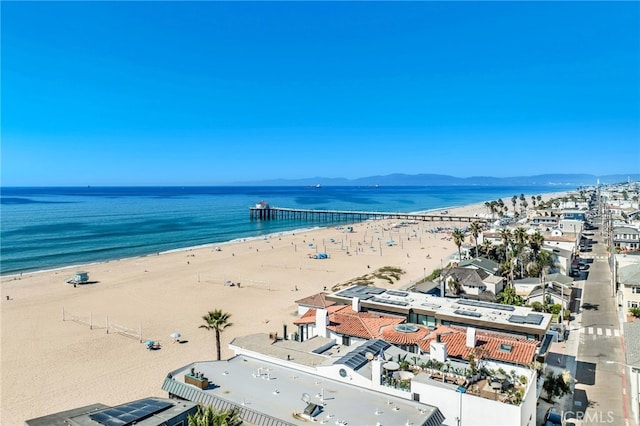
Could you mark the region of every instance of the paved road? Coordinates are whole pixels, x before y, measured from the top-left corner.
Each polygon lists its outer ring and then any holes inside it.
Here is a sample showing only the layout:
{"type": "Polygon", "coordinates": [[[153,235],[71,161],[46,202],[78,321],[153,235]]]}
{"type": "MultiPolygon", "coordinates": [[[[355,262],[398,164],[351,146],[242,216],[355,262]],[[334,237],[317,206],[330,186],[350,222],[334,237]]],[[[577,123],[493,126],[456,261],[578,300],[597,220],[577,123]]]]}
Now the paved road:
{"type": "Polygon", "coordinates": [[[624,362],[623,340],[617,306],[612,293],[610,268],[608,262],[605,237],[600,235],[600,230],[594,230],[592,251],[584,253],[583,257],[588,258],[588,268],[583,274],[584,282],[578,324],[572,324],[573,333],[576,327],[580,327],[575,370],[576,383],[574,393],[568,405],[573,407],[566,415],[569,424],[582,425],[627,425],[626,380],[624,368],[620,363],[624,362]]]}

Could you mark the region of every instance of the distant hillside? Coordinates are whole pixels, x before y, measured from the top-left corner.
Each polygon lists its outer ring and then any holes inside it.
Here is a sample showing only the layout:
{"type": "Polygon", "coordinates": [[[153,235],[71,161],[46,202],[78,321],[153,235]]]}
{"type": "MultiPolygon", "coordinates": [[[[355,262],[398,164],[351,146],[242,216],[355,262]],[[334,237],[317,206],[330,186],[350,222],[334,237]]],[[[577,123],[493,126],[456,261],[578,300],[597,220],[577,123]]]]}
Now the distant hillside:
{"type": "Polygon", "coordinates": [[[424,174],[410,175],[397,173],[388,175],[363,177],[355,179],[315,177],[300,179],[280,179],[246,182],[237,182],[233,185],[266,186],[306,186],[320,184],[324,186],[371,186],[375,185],[394,186],[442,186],[465,185],[500,186],[521,186],[534,185],[538,186],[545,185],[554,186],[558,185],[589,186],[595,185],[599,180],[601,184],[607,184],[624,182],[628,180],[635,181],[640,181],[640,174],[624,174],[599,176],[588,174],[547,174],[531,176],[503,177],[476,176],[463,178],[446,175],[432,174],[424,174]]]}

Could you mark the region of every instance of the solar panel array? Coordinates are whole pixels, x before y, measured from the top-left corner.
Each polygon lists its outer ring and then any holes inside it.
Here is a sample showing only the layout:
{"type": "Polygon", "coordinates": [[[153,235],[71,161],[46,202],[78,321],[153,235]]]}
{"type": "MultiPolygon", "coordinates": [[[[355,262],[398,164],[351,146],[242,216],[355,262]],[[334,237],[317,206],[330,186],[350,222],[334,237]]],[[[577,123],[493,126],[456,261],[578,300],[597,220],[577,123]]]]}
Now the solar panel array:
{"type": "Polygon", "coordinates": [[[173,406],[171,402],[162,401],[150,398],[124,404],[95,413],[88,415],[91,419],[106,426],[124,426],[131,425],[173,406]]]}
{"type": "Polygon", "coordinates": [[[404,297],[408,296],[409,293],[403,291],[393,290],[386,290],[386,293],[390,295],[402,297],[404,297]]]}
{"type": "Polygon", "coordinates": [[[374,302],[382,303],[400,306],[406,306],[410,303],[404,301],[400,301],[388,299],[384,299],[376,297],[369,299],[374,302]]]}
{"type": "Polygon", "coordinates": [[[390,344],[380,339],[374,339],[368,341],[357,349],[338,359],[334,364],[343,364],[355,370],[357,370],[368,363],[366,356],[367,353],[378,354],[381,350],[385,350],[391,346],[390,344]]]}
{"type": "Polygon", "coordinates": [[[495,303],[481,301],[466,299],[461,299],[456,303],[463,305],[479,307],[509,311],[514,311],[515,307],[514,306],[495,303]]]}
{"type": "Polygon", "coordinates": [[[455,310],[454,312],[455,314],[467,316],[477,318],[479,318],[483,315],[477,312],[461,310],[455,310]]]}
{"type": "Polygon", "coordinates": [[[511,315],[507,320],[512,323],[523,324],[540,325],[544,319],[543,315],[539,314],[534,314],[530,313],[526,316],[518,315],[511,315]]]}
{"type": "Polygon", "coordinates": [[[336,293],[337,296],[351,298],[357,297],[363,300],[370,299],[374,295],[378,295],[384,293],[386,289],[364,286],[354,286],[354,287],[344,290],[340,292],[336,293]]]}

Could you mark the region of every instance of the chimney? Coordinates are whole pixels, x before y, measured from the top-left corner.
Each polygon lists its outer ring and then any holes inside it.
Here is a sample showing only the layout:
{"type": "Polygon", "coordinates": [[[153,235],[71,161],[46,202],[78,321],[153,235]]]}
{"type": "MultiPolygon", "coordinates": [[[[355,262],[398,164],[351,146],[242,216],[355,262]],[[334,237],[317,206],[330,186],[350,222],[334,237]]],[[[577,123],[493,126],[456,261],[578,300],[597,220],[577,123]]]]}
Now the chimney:
{"type": "Polygon", "coordinates": [[[316,309],[316,319],[315,324],[316,328],[315,333],[318,336],[323,337],[327,337],[327,326],[329,322],[328,313],[327,309],[316,309]]]}
{"type": "Polygon", "coordinates": [[[477,339],[476,334],[476,329],[473,327],[469,327],[467,328],[466,337],[466,347],[471,348],[475,348],[477,339]]]}
{"type": "Polygon", "coordinates": [[[355,312],[359,312],[360,310],[360,298],[358,297],[353,297],[352,302],[352,310],[355,312]]]}
{"type": "Polygon", "coordinates": [[[436,341],[431,341],[430,346],[430,358],[437,361],[442,363],[446,362],[447,358],[447,343],[441,341],[440,334],[436,334],[436,341]]]}

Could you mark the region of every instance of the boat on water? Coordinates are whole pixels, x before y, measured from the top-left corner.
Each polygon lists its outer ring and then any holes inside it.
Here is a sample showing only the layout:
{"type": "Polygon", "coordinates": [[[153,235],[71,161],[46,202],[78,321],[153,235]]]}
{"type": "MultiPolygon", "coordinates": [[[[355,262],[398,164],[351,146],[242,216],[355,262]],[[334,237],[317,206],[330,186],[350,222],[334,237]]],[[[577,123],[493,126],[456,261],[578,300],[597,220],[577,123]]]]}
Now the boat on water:
{"type": "Polygon", "coordinates": [[[308,185],[307,188],[317,188],[317,189],[321,188],[321,184],[317,183],[319,184],[313,185],[308,185]]]}

